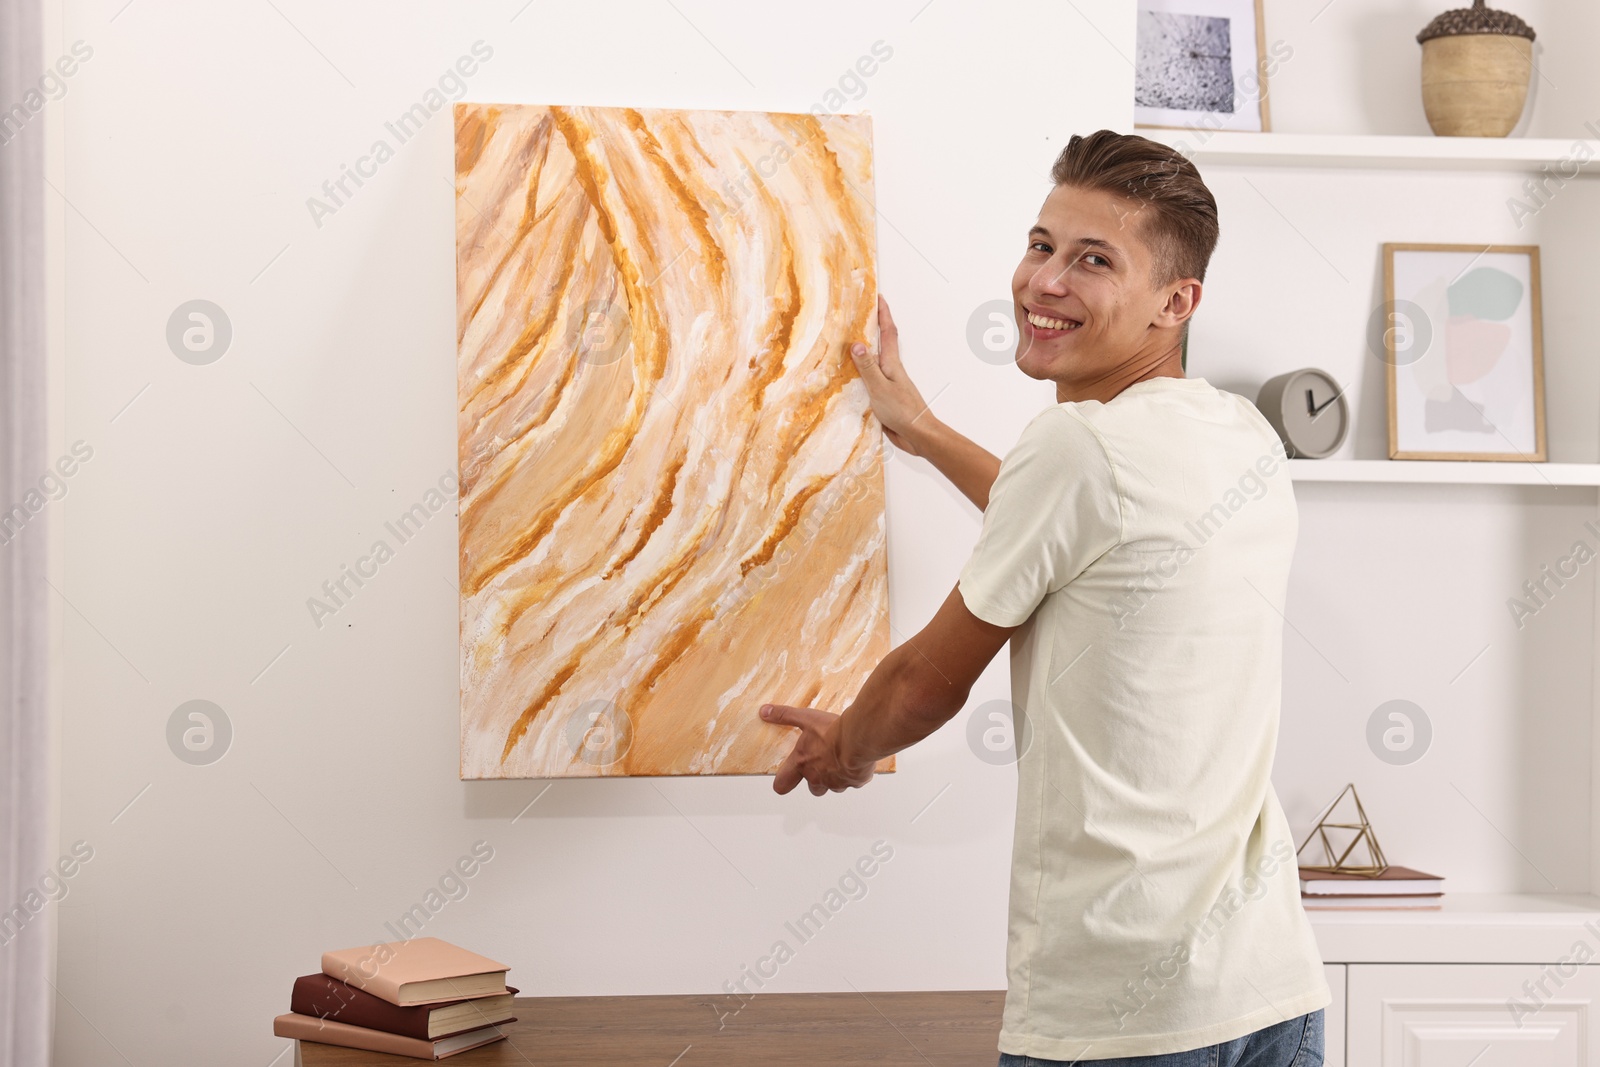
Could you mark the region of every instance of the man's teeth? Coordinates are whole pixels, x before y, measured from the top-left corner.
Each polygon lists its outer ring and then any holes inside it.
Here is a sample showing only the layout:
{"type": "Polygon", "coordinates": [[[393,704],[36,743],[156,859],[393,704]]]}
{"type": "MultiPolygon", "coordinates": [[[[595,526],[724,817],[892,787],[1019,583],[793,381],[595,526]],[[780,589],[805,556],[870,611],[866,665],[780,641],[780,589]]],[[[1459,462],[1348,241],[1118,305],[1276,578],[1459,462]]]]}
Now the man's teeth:
{"type": "Polygon", "coordinates": [[[1040,328],[1058,330],[1069,330],[1077,328],[1081,324],[1074,321],[1049,318],[1030,312],[1026,315],[1028,320],[1032,325],[1040,328]]]}

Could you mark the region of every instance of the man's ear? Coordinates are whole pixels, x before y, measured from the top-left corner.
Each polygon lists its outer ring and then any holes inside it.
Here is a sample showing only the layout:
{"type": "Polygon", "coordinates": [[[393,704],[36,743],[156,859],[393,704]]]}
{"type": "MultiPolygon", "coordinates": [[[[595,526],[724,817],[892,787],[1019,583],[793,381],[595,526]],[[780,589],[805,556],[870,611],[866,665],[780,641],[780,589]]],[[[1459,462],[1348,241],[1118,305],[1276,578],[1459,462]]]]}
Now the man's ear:
{"type": "Polygon", "coordinates": [[[1168,287],[1168,298],[1157,314],[1154,325],[1163,328],[1177,327],[1188,321],[1197,309],[1201,300],[1203,287],[1201,282],[1194,278],[1178,279],[1168,287]]]}

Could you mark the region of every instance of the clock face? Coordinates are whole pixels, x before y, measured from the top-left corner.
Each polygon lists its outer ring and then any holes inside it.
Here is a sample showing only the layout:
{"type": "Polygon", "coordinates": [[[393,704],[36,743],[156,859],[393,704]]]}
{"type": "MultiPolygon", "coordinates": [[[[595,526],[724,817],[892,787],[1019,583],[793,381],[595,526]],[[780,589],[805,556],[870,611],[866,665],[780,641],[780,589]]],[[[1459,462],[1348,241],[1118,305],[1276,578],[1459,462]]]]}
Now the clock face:
{"type": "Polygon", "coordinates": [[[1310,458],[1322,458],[1332,453],[1342,444],[1348,427],[1348,409],[1341,387],[1327,375],[1317,370],[1307,370],[1293,376],[1283,391],[1281,415],[1283,434],[1294,455],[1310,458]]]}

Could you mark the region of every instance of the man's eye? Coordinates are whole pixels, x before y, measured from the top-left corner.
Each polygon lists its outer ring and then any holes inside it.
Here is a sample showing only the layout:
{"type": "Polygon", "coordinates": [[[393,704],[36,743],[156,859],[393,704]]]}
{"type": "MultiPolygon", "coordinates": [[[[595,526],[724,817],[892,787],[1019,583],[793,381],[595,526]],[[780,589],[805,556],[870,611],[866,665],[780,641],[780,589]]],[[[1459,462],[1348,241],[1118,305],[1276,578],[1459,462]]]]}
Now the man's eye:
{"type": "Polygon", "coordinates": [[[1104,256],[1094,253],[1088,253],[1083,258],[1087,261],[1099,260],[1099,265],[1110,266],[1109,261],[1104,256]]]}
{"type": "Polygon", "coordinates": [[[1050,254],[1053,250],[1049,245],[1041,241],[1037,241],[1029,244],[1029,249],[1040,251],[1046,254],[1050,254]]]}

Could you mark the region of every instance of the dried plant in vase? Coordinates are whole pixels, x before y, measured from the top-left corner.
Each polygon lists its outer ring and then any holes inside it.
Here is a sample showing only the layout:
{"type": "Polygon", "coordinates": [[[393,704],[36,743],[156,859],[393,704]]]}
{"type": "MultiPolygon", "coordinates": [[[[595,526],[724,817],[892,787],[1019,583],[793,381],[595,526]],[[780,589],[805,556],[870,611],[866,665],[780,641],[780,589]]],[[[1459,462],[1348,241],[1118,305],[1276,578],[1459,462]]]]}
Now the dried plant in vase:
{"type": "Polygon", "coordinates": [[[1442,136],[1504,137],[1515,127],[1524,109],[1532,70],[1532,47],[1535,34],[1525,21],[1510,12],[1488,8],[1483,0],[1474,0],[1473,7],[1449,10],[1434,18],[1416,37],[1422,48],[1422,96],[1425,113],[1433,133],[1442,136]]]}

